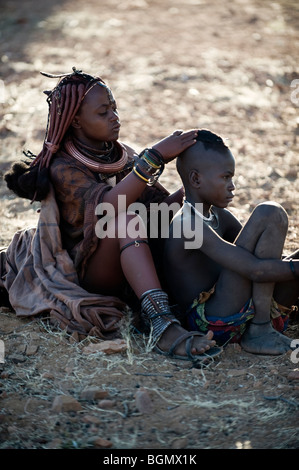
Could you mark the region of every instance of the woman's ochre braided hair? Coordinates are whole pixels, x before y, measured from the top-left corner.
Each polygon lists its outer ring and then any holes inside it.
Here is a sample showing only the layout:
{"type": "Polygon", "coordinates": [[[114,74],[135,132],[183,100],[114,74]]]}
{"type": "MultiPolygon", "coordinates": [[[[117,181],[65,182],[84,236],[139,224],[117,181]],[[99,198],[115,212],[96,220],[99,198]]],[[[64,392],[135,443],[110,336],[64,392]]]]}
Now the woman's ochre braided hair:
{"type": "Polygon", "coordinates": [[[44,92],[47,96],[47,100],[49,108],[47,125],[43,147],[40,153],[36,156],[29,152],[23,152],[29,160],[14,163],[10,171],[3,175],[8,187],[20,197],[27,198],[33,201],[40,201],[45,198],[48,193],[49,189],[48,169],[53,155],[58,151],[65,136],[72,122],[78,111],[82,101],[90,89],[98,83],[106,87],[104,82],[100,77],[96,77],[86,74],[79,70],[73,67],[73,72],[69,74],[52,75],[41,72],[44,75],[50,78],[59,78],[58,84],[53,90],[44,92]]]}

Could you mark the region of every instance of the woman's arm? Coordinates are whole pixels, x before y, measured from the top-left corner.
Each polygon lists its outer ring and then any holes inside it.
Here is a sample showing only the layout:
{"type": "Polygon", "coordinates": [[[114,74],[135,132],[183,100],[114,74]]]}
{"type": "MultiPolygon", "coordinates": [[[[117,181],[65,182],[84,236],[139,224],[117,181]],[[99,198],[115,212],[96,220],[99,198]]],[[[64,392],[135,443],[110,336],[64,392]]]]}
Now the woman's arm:
{"type": "MultiPolygon", "coordinates": [[[[133,172],[131,172],[113,188],[109,191],[107,191],[103,198],[103,202],[112,204],[117,214],[118,206],[118,196],[126,196],[125,206],[126,208],[140,197],[146,186],[146,182],[141,179],[133,172]]],[[[167,163],[177,156],[180,153],[192,145],[196,142],[195,138],[197,134],[197,130],[192,130],[187,132],[177,131],[154,145],[153,148],[159,152],[163,157],[164,162],[167,163]]]]}

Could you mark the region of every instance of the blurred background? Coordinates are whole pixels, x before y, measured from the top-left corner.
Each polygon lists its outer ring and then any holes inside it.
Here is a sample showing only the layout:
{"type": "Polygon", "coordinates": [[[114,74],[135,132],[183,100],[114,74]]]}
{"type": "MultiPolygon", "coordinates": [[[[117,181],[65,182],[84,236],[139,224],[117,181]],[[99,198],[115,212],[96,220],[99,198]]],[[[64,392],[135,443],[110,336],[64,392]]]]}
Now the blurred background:
{"type": "MultiPolygon", "coordinates": [[[[258,202],[271,199],[283,204],[290,216],[289,249],[298,246],[299,88],[299,8],[296,0],[124,0],[120,2],[116,0],[51,0],[0,0],[0,169],[3,173],[14,160],[22,158],[22,149],[28,149],[37,154],[40,150],[44,136],[47,114],[46,96],[42,92],[55,86],[56,80],[41,76],[39,72],[57,73],[70,72],[73,66],[91,74],[100,75],[110,86],[117,101],[122,125],[120,139],[138,150],[150,145],[177,129],[208,128],[224,137],[235,155],[237,167],[235,182],[237,187],[232,209],[243,221],[258,202]]],[[[0,192],[3,222],[0,234],[2,243],[6,243],[14,231],[35,218],[35,208],[11,194],[1,181],[0,192]]],[[[171,191],[180,185],[173,162],[167,168],[160,181],[171,191]]]]}
{"type": "MultiPolygon", "coordinates": [[[[298,248],[299,217],[298,206],[299,130],[299,0],[0,0],[0,173],[4,173],[14,161],[23,158],[22,151],[28,149],[35,153],[41,151],[47,120],[47,102],[43,90],[52,89],[57,81],[41,76],[40,71],[55,73],[71,72],[73,65],[93,75],[100,75],[110,86],[116,98],[122,123],[120,139],[139,151],[178,129],[207,128],[225,137],[236,159],[236,196],[230,209],[244,222],[255,205],[268,199],[280,202],[289,213],[289,228],[285,253],[298,248]]],[[[84,354],[73,338],[46,328],[46,323],[22,320],[2,307],[0,333],[5,332],[6,364],[1,376],[0,393],[3,409],[0,413],[0,448],[68,448],[109,447],[122,449],[267,448],[298,448],[298,419],[294,409],[298,409],[298,365],[288,357],[258,357],[242,351],[238,345],[229,345],[217,363],[202,369],[149,354],[147,349],[130,349],[128,356],[114,355],[107,357],[84,354]],[[50,407],[60,394],[70,394],[82,402],[81,411],[55,414],[50,407]],[[144,415],[136,408],[135,392],[144,388],[149,391],[154,408],[153,413],[144,415]],[[81,393],[86,388],[94,389],[106,392],[111,400],[83,401],[81,393]],[[101,409],[103,402],[110,402],[108,409],[101,409]]],[[[7,245],[15,231],[36,223],[38,204],[15,197],[0,178],[0,245],[7,245]]],[[[180,186],[174,162],[170,162],[160,180],[171,192],[180,186]]],[[[298,339],[298,323],[288,327],[288,335],[298,339]]]]}

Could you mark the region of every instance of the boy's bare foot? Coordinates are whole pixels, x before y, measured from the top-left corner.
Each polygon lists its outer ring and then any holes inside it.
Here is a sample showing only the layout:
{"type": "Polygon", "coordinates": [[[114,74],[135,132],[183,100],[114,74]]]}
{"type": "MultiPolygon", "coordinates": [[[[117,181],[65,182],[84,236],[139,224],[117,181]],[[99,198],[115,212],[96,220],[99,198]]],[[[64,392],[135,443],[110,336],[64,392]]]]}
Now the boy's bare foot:
{"type": "MultiPolygon", "coordinates": [[[[186,330],[177,324],[171,324],[166,330],[161,337],[157,344],[158,347],[164,352],[168,352],[176,340],[181,337],[184,333],[188,333],[186,330]]],[[[191,349],[191,353],[194,355],[202,354],[210,349],[216,345],[215,340],[212,340],[213,336],[213,332],[209,331],[206,335],[202,336],[194,336],[192,345],[191,349]]],[[[186,348],[186,341],[182,341],[176,348],[174,352],[175,355],[183,356],[187,357],[186,348]]]]}
{"type": "Polygon", "coordinates": [[[275,330],[270,323],[264,324],[256,324],[250,323],[250,324],[245,332],[242,337],[241,345],[245,351],[255,354],[274,355],[280,355],[285,353],[291,349],[291,339],[275,330]]]}

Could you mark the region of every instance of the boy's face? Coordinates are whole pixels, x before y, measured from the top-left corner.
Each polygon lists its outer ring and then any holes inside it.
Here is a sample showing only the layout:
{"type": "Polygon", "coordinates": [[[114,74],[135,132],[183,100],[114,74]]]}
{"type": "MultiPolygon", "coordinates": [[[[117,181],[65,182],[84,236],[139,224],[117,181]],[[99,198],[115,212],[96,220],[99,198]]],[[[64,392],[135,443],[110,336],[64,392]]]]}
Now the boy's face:
{"type": "Polygon", "coordinates": [[[202,203],[209,205],[213,205],[217,207],[224,208],[231,202],[234,196],[233,192],[235,188],[233,181],[233,177],[235,172],[235,161],[233,155],[229,150],[224,154],[210,150],[206,154],[207,158],[203,161],[198,170],[200,178],[200,183],[198,189],[198,195],[200,198],[202,203]]]}
{"type": "Polygon", "coordinates": [[[77,137],[84,143],[97,148],[101,142],[112,141],[116,141],[119,136],[120,124],[115,101],[109,89],[100,85],[96,85],[86,94],[79,111],[73,122],[73,129],[77,137]]]}

